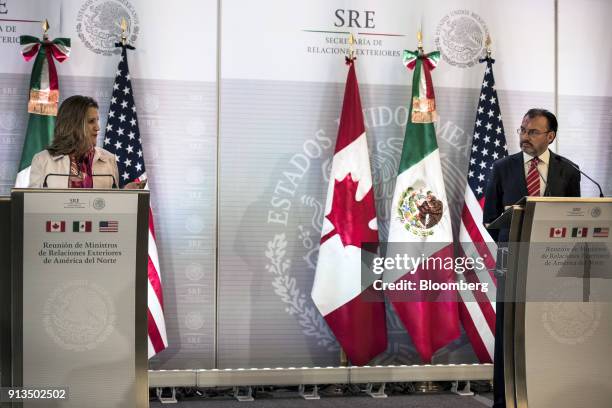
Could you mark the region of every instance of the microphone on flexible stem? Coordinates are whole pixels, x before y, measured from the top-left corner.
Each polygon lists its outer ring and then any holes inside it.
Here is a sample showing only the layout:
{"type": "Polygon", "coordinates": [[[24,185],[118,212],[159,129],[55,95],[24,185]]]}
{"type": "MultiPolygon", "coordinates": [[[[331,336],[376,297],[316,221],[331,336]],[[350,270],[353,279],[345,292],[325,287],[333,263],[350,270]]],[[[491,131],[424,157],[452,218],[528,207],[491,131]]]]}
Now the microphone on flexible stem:
{"type": "Polygon", "coordinates": [[[48,187],[47,180],[49,176],[58,177],[70,177],[70,174],[52,173],[48,173],[45,177],[43,181],[43,188],[47,188],[48,187]]]}
{"type": "Polygon", "coordinates": [[[555,158],[560,161],[569,164],[597,186],[599,190],[599,197],[603,198],[604,196],[602,189],[599,183],[597,182],[585,173],[575,164],[569,160],[561,156],[557,155],[556,154],[555,158]]]}
{"type": "Polygon", "coordinates": [[[535,168],[543,182],[544,182],[545,188],[544,187],[544,192],[543,196],[547,196],[547,192],[548,188],[547,180],[544,178],[542,174],[539,170],[537,166],[535,166],[535,168]]]}
{"type": "MultiPolygon", "coordinates": [[[[47,188],[48,187],[47,180],[49,176],[60,177],[69,177],[72,175],[71,174],[49,173],[45,176],[43,183],[43,188],[47,188]]],[[[115,179],[114,175],[110,174],[94,174],[90,176],[93,177],[111,177],[112,179],[112,187],[110,188],[116,189],[117,187],[116,179],[115,179]]]]}
{"type": "Polygon", "coordinates": [[[111,177],[113,182],[112,183],[112,189],[116,189],[117,187],[116,179],[115,179],[114,175],[110,174],[93,174],[92,177],[111,177]]]}

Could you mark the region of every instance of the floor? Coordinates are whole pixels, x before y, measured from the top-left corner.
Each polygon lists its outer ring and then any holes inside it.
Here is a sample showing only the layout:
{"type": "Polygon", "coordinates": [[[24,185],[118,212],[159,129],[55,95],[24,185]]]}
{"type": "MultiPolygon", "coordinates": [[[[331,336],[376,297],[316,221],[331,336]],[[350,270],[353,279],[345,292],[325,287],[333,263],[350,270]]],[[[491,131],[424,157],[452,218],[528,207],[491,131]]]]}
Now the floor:
{"type": "Polygon", "coordinates": [[[386,392],[388,398],[373,398],[365,393],[364,389],[353,386],[322,386],[319,390],[320,400],[306,400],[299,395],[297,388],[281,388],[261,387],[253,388],[253,394],[254,400],[249,402],[241,402],[234,398],[232,389],[179,389],[177,396],[178,404],[162,404],[155,398],[151,398],[150,407],[169,407],[192,408],[200,407],[221,408],[261,408],[265,407],[278,408],[365,408],[369,407],[386,408],[476,408],[492,407],[492,394],[487,390],[482,390],[473,396],[462,396],[446,391],[434,393],[420,393],[415,391],[411,385],[387,385],[386,392]]]}

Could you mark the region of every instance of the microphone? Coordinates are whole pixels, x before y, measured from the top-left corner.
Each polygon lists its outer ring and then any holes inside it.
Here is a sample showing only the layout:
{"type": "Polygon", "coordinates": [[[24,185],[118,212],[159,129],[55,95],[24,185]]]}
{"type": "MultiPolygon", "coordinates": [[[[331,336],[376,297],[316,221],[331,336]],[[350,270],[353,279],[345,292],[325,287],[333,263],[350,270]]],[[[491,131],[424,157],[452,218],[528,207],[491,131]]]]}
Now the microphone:
{"type": "Polygon", "coordinates": [[[544,182],[545,188],[544,187],[544,192],[543,196],[545,196],[547,195],[547,191],[548,187],[547,181],[543,176],[539,169],[538,168],[536,164],[535,168],[543,182],[544,182]]]}
{"type": "MultiPolygon", "coordinates": [[[[43,183],[43,188],[47,188],[48,187],[47,180],[49,176],[60,177],[69,177],[72,175],[70,174],[52,173],[48,173],[45,177],[43,183]]],[[[90,176],[93,177],[111,177],[112,179],[112,189],[116,189],[117,187],[116,179],[115,179],[114,175],[110,174],[94,174],[90,176]]]]}
{"type": "Polygon", "coordinates": [[[555,154],[555,158],[560,161],[568,164],[578,171],[597,186],[599,190],[599,195],[602,199],[604,196],[602,189],[599,183],[597,182],[585,173],[575,164],[569,160],[561,156],[555,154]]]}
{"type": "Polygon", "coordinates": [[[94,174],[90,176],[93,177],[111,177],[112,179],[112,189],[116,189],[117,187],[116,179],[115,179],[114,175],[110,174],[94,174]]]}
{"type": "Polygon", "coordinates": [[[51,173],[48,173],[45,177],[43,183],[43,188],[47,188],[48,187],[47,180],[49,176],[60,177],[70,177],[70,174],[51,173]]]}

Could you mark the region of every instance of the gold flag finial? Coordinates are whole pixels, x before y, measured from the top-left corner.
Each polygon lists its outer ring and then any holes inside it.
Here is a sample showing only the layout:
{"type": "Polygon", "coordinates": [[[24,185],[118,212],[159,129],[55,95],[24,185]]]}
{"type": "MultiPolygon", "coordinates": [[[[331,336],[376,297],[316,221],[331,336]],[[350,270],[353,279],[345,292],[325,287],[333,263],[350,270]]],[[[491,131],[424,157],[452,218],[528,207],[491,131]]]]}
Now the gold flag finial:
{"type": "Polygon", "coordinates": [[[49,23],[47,19],[45,19],[42,24],[43,34],[43,38],[46,39],[48,38],[48,31],[50,27],[49,23]]]}
{"type": "Polygon", "coordinates": [[[485,44],[487,56],[488,57],[490,58],[491,54],[491,45],[492,43],[490,35],[487,35],[485,42],[485,44]]]}
{"type": "Polygon", "coordinates": [[[350,32],[349,39],[349,56],[352,60],[354,58],[355,50],[355,45],[356,41],[355,36],[351,33],[350,32]]]}
{"type": "Polygon", "coordinates": [[[128,25],[127,24],[127,20],[124,18],[126,17],[122,17],[120,25],[121,27],[122,32],[121,37],[121,44],[125,46],[127,42],[127,38],[126,34],[128,25]]]}
{"type": "Polygon", "coordinates": [[[423,38],[422,31],[418,29],[417,34],[418,50],[421,55],[423,52],[423,38]]]}

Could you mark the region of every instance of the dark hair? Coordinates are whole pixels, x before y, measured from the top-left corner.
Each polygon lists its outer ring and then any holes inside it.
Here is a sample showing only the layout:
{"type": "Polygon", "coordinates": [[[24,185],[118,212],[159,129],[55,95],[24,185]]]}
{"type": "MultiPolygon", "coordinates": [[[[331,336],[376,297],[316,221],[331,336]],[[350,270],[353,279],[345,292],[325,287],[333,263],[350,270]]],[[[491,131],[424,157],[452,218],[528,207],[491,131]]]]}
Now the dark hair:
{"type": "Polygon", "coordinates": [[[549,111],[545,109],[539,108],[532,108],[524,115],[532,119],[536,117],[541,116],[546,117],[548,124],[549,130],[556,133],[558,128],[558,122],[555,115],[549,111]]]}
{"type": "Polygon", "coordinates": [[[73,154],[78,157],[83,156],[91,147],[91,143],[86,134],[86,130],[87,112],[89,108],[99,108],[97,103],[92,97],[78,95],[74,95],[66,99],[59,108],[54,131],[53,142],[46,148],[52,156],[73,154]]]}

